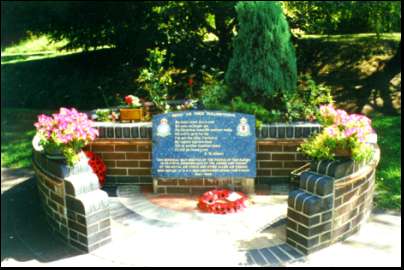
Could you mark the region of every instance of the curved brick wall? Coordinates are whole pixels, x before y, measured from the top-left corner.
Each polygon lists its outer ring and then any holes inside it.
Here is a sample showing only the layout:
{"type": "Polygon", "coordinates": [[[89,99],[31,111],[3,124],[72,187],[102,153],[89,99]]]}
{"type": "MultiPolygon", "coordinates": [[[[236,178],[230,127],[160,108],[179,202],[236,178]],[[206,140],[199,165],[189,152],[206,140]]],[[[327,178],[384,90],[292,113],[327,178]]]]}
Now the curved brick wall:
{"type": "Polygon", "coordinates": [[[372,204],[375,186],[375,175],[376,169],[380,156],[380,150],[376,144],[373,159],[367,164],[358,164],[350,160],[342,161],[324,161],[311,164],[311,170],[303,173],[300,178],[299,189],[294,191],[290,192],[288,200],[287,227],[287,242],[307,254],[311,253],[338,241],[343,240],[355,233],[360,229],[360,225],[367,219],[372,209],[372,204]]]}
{"type": "MultiPolygon", "coordinates": [[[[107,165],[107,174],[106,185],[125,184],[132,184],[153,185],[151,174],[151,123],[107,123],[97,122],[96,126],[99,130],[100,135],[87,149],[99,154],[107,165]]],[[[321,128],[320,124],[310,123],[294,123],[290,124],[278,124],[264,125],[256,130],[257,142],[257,177],[255,181],[258,184],[276,180],[288,181],[291,171],[307,163],[308,159],[301,154],[297,152],[297,147],[302,143],[303,139],[308,137],[314,132],[318,132],[321,128]]],[[[209,189],[230,184],[237,189],[241,189],[242,183],[241,179],[205,179],[201,178],[184,181],[177,179],[158,180],[157,187],[155,182],[155,191],[165,193],[200,193],[209,189]]]]}
{"type": "MultiPolygon", "coordinates": [[[[286,235],[288,243],[308,254],[340,240],[345,239],[359,230],[361,224],[370,215],[375,185],[375,172],[380,156],[380,149],[374,144],[374,157],[368,164],[358,164],[352,161],[324,161],[311,164],[310,170],[300,174],[299,189],[290,192],[288,200],[287,227],[286,235]]],[[[71,169],[59,161],[47,159],[43,154],[33,151],[33,166],[36,172],[38,189],[46,215],[52,228],[70,244],[82,250],[89,252],[110,241],[110,221],[107,194],[99,189],[97,176],[92,173],[85,159],[71,169]]],[[[151,123],[96,123],[101,135],[85,149],[100,154],[108,168],[106,185],[125,184],[137,184],[152,185],[151,168],[151,123]]],[[[310,161],[296,150],[303,139],[320,130],[321,126],[317,124],[294,123],[266,125],[256,131],[257,139],[257,171],[256,184],[279,180],[288,181],[291,171],[310,161]]],[[[154,180],[159,192],[200,192],[213,188],[231,184],[237,189],[243,186],[241,179],[191,179],[184,181],[177,179],[154,180]]]]}
{"type": "Polygon", "coordinates": [[[100,190],[97,176],[93,174],[85,158],[78,164],[71,169],[63,161],[49,159],[44,155],[35,151],[33,153],[33,167],[36,173],[37,185],[41,202],[48,222],[53,230],[65,241],[72,246],[86,252],[90,252],[95,249],[111,241],[110,216],[108,202],[108,196],[104,191],[100,190]]]}

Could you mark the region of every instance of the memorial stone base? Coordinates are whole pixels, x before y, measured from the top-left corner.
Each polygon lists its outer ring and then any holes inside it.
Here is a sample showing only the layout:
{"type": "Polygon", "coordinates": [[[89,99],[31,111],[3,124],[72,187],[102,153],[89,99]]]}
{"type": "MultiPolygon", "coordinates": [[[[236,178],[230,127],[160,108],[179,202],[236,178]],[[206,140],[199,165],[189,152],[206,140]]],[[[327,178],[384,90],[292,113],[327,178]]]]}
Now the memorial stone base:
{"type": "Polygon", "coordinates": [[[237,191],[240,191],[246,194],[255,194],[255,182],[254,178],[221,178],[211,179],[207,178],[195,179],[177,179],[157,178],[153,178],[153,189],[154,193],[163,194],[201,194],[207,191],[214,189],[224,188],[237,191]]]}

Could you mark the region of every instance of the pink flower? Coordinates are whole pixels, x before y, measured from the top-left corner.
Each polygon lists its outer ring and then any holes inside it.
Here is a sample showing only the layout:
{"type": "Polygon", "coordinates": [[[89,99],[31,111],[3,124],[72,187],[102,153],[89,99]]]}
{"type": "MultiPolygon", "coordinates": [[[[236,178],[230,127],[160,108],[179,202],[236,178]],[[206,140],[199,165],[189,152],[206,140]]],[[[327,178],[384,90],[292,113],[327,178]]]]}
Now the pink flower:
{"type": "Polygon", "coordinates": [[[344,123],[348,117],[348,115],[346,111],[338,109],[337,111],[336,109],[336,113],[335,118],[334,120],[335,124],[340,125],[344,123]]]}
{"type": "Polygon", "coordinates": [[[58,113],[52,114],[52,117],[42,114],[38,116],[38,122],[33,125],[37,128],[37,132],[43,135],[45,139],[56,144],[60,143],[65,144],[69,144],[74,142],[79,143],[86,144],[90,141],[95,139],[98,134],[98,130],[91,127],[93,122],[89,120],[86,114],[78,112],[75,108],[69,109],[61,107],[58,113]],[[53,141],[54,137],[57,141],[53,141]]]}
{"type": "Polygon", "coordinates": [[[336,126],[329,126],[331,127],[327,127],[326,126],[325,131],[328,135],[333,137],[337,136],[338,132],[338,130],[336,126]]]}

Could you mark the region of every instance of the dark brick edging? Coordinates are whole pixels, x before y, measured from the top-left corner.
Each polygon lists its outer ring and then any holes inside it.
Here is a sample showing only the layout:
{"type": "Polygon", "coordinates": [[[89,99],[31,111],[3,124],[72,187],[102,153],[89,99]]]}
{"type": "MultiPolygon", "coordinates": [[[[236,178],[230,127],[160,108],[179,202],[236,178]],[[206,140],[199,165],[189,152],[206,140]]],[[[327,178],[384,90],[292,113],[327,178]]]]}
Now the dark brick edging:
{"type": "MultiPolygon", "coordinates": [[[[256,129],[256,135],[257,139],[294,139],[307,138],[312,134],[321,130],[321,125],[317,123],[305,122],[293,122],[289,123],[282,123],[264,124],[260,127],[256,129]]],[[[94,122],[94,127],[98,128],[99,132],[99,138],[118,139],[128,139],[132,138],[143,139],[151,139],[152,135],[152,123],[150,122],[129,123],[109,122],[94,122]]]]}
{"type": "Polygon", "coordinates": [[[300,189],[290,192],[288,200],[287,227],[287,243],[297,248],[307,255],[318,250],[326,247],[338,241],[345,239],[359,231],[361,224],[365,221],[371,212],[373,197],[375,186],[375,176],[376,168],[380,158],[380,150],[377,145],[374,145],[374,153],[373,158],[368,164],[357,164],[351,160],[339,161],[323,161],[316,163],[312,163],[311,170],[303,173],[300,177],[299,188],[300,189]]]}
{"type": "Polygon", "coordinates": [[[41,153],[33,151],[33,165],[36,175],[38,191],[44,212],[52,230],[71,246],[85,252],[90,252],[111,241],[110,217],[108,196],[106,192],[100,190],[97,176],[91,170],[87,164],[87,160],[84,160],[72,168],[68,168],[65,163],[61,161],[51,160],[41,153]]]}

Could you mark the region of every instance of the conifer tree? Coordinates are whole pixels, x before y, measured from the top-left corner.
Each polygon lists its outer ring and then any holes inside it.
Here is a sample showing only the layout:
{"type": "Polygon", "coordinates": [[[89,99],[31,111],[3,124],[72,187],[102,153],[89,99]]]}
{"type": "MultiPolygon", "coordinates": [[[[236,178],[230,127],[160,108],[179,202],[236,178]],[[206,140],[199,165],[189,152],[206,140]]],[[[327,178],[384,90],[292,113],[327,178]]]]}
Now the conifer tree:
{"type": "Polygon", "coordinates": [[[291,37],[288,24],[279,3],[266,1],[262,2],[257,1],[249,2],[240,1],[236,6],[238,22],[238,33],[234,40],[234,44],[233,55],[229,63],[225,78],[226,83],[230,86],[232,97],[241,96],[244,101],[251,102],[257,102],[265,106],[278,107],[274,109],[280,109],[281,104],[279,104],[281,94],[286,92],[295,91],[297,80],[296,55],[290,40],[291,37]]]}

